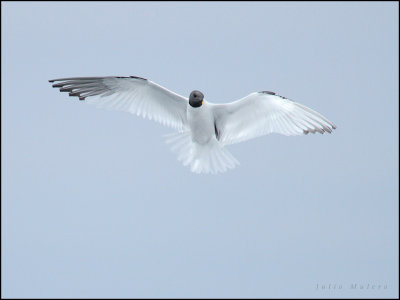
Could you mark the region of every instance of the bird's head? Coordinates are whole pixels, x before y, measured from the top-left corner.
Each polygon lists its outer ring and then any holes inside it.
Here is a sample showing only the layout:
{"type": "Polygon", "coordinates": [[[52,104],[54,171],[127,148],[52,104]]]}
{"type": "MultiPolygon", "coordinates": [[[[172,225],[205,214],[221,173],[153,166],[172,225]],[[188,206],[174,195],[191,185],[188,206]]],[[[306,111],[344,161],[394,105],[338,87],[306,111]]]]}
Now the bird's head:
{"type": "Polygon", "coordinates": [[[189,99],[189,104],[193,107],[201,107],[204,102],[204,96],[202,92],[195,90],[191,92],[189,99]]]}

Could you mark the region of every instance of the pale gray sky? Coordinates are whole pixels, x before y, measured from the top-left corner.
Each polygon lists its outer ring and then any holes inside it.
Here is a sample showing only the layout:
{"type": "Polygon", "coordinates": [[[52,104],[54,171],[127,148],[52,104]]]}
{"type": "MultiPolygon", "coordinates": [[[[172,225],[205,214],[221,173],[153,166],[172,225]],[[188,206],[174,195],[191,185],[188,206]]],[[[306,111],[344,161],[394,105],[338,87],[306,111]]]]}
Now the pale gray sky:
{"type": "Polygon", "coordinates": [[[398,95],[398,2],[341,2],[163,3],[159,2],[67,3],[2,2],[2,297],[360,297],[398,297],[398,95]],[[217,176],[197,176],[180,164],[164,143],[163,137],[170,129],[126,113],[96,109],[52,88],[47,80],[59,76],[135,75],[147,78],[185,96],[195,89],[201,90],[210,102],[229,102],[256,91],[271,90],[319,111],[339,127],[333,134],[292,137],[270,135],[228,147],[241,164],[233,171],[217,176]]]}

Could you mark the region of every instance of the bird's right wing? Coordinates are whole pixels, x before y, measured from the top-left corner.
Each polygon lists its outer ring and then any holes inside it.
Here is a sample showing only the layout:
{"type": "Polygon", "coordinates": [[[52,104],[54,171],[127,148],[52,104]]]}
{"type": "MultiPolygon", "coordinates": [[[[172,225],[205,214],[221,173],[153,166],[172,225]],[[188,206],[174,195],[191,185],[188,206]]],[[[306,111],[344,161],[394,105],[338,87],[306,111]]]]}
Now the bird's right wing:
{"type": "Polygon", "coordinates": [[[186,114],[188,99],[177,94],[149,80],[142,78],[133,76],[129,77],[109,77],[81,77],[65,78],[49,80],[49,82],[56,82],[52,87],[59,88],[61,92],[68,92],[70,96],[77,96],[81,100],[88,98],[86,102],[105,108],[126,111],[144,118],[152,119],[164,125],[180,130],[184,130],[187,125],[187,119],[186,114]]]}
{"type": "Polygon", "coordinates": [[[271,92],[259,92],[253,93],[235,102],[224,104],[213,104],[212,107],[215,119],[215,128],[217,137],[220,142],[226,145],[236,143],[270,133],[277,133],[285,135],[299,135],[318,132],[322,134],[325,132],[331,133],[336,126],[319,113],[305,106],[271,92]]]}

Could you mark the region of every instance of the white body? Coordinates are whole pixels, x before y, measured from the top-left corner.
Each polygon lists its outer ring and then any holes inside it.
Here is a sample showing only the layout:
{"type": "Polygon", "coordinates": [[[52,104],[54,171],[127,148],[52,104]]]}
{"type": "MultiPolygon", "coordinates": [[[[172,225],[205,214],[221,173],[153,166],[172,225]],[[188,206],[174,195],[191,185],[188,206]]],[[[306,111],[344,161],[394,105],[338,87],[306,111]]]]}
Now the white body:
{"type": "Polygon", "coordinates": [[[235,167],[239,163],[223,146],[217,139],[215,132],[215,119],[213,105],[204,101],[203,105],[199,107],[193,107],[187,104],[187,122],[188,130],[167,136],[167,143],[171,144],[172,150],[177,153],[178,159],[186,166],[190,166],[192,172],[199,173],[215,173],[224,172],[235,167]]]}
{"type": "Polygon", "coordinates": [[[205,100],[203,105],[199,107],[193,107],[188,104],[187,107],[187,116],[188,126],[190,129],[192,140],[195,143],[201,144],[203,145],[209,143],[212,138],[215,137],[214,116],[211,109],[205,100]]]}

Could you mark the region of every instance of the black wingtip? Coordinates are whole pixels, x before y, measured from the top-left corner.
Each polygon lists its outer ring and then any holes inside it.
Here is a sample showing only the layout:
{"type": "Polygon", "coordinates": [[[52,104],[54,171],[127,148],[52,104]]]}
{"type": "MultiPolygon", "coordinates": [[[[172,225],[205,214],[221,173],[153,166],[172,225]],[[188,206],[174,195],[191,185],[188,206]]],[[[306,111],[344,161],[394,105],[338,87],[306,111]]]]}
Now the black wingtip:
{"type": "Polygon", "coordinates": [[[147,81],[147,79],[142,77],[136,76],[128,76],[131,78],[139,79],[147,81]]]}
{"type": "Polygon", "coordinates": [[[73,89],[71,88],[62,88],[64,87],[60,88],[60,90],[58,91],[63,92],[72,92],[73,89]]]}
{"type": "Polygon", "coordinates": [[[55,82],[56,81],[74,80],[77,79],[88,80],[92,80],[103,79],[108,77],[121,78],[131,78],[143,80],[147,81],[147,79],[142,77],[136,76],[107,76],[103,77],[77,77],[63,78],[47,80],[51,83],[55,82]]]}
{"type": "Polygon", "coordinates": [[[147,79],[142,77],[136,76],[113,76],[116,78],[131,78],[143,80],[147,81],[147,79]]]}
{"type": "Polygon", "coordinates": [[[57,88],[62,87],[66,84],[62,83],[56,83],[51,86],[55,88],[57,88]]]}
{"type": "Polygon", "coordinates": [[[270,95],[276,96],[281,98],[283,99],[287,99],[286,97],[279,95],[274,92],[270,91],[260,91],[259,93],[270,95]]]}
{"type": "Polygon", "coordinates": [[[262,93],[272,95],[276,95],[276,93],[271,91],[261,91],[258,93],[262,93]]]}

